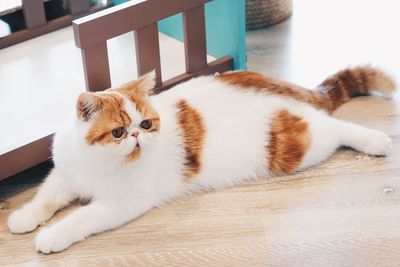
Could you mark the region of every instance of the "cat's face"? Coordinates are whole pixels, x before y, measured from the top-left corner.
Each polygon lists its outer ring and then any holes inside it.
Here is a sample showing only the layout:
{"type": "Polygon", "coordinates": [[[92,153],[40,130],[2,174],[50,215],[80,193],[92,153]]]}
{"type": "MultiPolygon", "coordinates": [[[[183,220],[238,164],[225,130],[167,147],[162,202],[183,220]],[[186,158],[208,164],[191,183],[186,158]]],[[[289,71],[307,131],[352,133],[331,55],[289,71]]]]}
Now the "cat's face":
{"type": "Polygon", "coordinates": [[[119,88],[107,90],[103,92],[89,93],[83,93],[79,96],[77,104],[77,115],[79,120],[85,127],[82,133],[87,144],[99,153],[103,153],[113,156],[122,161],[127,162],[139,159],[148,147],[150,147],[160,129],[160,119],[158,114],[154,108],[150,105],[148,98],[148,92],[154,85],[154,73],[151,73],[119,88]]]}

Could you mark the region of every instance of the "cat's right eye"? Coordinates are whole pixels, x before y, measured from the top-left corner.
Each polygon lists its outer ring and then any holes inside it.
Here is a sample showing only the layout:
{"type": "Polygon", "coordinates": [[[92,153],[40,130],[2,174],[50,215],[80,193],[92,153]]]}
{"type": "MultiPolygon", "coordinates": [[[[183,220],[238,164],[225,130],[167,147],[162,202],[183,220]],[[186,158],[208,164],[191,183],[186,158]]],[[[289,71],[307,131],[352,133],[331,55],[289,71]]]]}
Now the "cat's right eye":
{"type": "Polygon", "coordinates": [[[122,137],[122,136],[125,132],[126,131],[124,127],[119,127],[117,128],[112,130],[111,132],[113,136],[113,137],[118,138],[122,137]]]}

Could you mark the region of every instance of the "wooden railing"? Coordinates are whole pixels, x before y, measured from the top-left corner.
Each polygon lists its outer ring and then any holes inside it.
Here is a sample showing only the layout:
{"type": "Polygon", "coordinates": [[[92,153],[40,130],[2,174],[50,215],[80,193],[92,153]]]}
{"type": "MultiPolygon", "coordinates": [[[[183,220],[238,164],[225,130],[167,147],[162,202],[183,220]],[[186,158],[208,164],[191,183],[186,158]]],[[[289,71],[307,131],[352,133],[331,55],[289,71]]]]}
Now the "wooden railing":
{"type": "Polygon", "coordinates": [[[85,74],[86,86],[88,91],[100,91],[111,87],[110,73],[107,50],[107,40],[131,31],[135,31],[135,43],[138,75],[142,75],[152,70],[156,70],[156,92],[168,89],[178,83],[200,75],[226,71],[232,69],[233,61],[231,57],[226,56],[207,64],[206,36],[204,6],[209,0],[162,0],[148,0],[146,1],[131,1],[74,21],[73,26],[76,45],[81,48],[85,74]],[[186,66],[186,72],[171,79],[163,82],[161,75],[160,53],[157,22],[165,18],[183,12],[184,42],[186,66]]]}
{"type": "Polygon", "coordinates": [[[108,6],[98,6],[90,7],[90,0],[68,0],[69,6],[69,14],[60,17],[53,20],[47,21],[44,7],[45,3],[45,0],[22,0],[22,9],[25,21],[26,29],[18,31],[2,38],[0,38],[0,49],[35,37],[55,30],[70,25],[73,20],[88,14],[90,14],[103,9],[108,6]]]}

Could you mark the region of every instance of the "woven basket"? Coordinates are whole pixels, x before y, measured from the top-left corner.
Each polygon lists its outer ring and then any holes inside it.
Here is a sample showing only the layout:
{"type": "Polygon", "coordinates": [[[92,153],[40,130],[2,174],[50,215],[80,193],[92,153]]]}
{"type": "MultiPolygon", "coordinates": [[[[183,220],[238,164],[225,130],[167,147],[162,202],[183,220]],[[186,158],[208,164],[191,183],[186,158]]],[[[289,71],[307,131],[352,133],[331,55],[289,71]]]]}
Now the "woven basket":
{"type": "Polygon", "coordinates": [[[292,0],[246,0],[246,26],[247,30],[251,30],[266,27],[280,22],[289,17],[292,13],[292,0]]]}

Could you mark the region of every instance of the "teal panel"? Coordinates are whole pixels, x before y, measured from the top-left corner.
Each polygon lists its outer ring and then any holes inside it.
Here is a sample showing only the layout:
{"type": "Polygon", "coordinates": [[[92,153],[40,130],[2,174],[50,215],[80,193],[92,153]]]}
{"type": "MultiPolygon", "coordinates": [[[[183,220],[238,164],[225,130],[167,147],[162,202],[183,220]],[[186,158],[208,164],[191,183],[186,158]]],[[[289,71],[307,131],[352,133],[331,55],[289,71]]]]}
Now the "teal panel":
{"type": "Polygon", "coordinates": [[[129,1],[127,0],[112,0],[112,4],[115,5],[116,5],[129,1]]]}
{"type": "MultiPolygon", "coordinates": [[[[215,0],[205,5],[206,17],[206,27],[207,49],[207,53],[215,57],[221,57],[227,55],[234,57],[234,69],[246,69],[246,55],[245,32],[245,0],[215,0]]],[[[177,39],[183,41],[182,15],[179,14],[163,20],[159,22],[159,31],[177,39]]],[[[113,0],[115,4],[126,2],[126,0],[113,0]]]]}
{"type": "MultiPolygon", "coordinates": [[[[246,69],[246,55],[245,32],[245,0],[214,0],[206,5],[206,17],[207,53],[215,57],[221,57],[227,55],[234,57],[234,69],[246,69]]],[[[182,16],[179,14],[163,20],[159,22],[159,30],[164,33],[169,35],[179,40],[183,40],[182,16]]]]}

